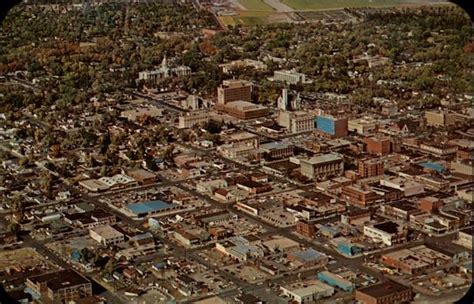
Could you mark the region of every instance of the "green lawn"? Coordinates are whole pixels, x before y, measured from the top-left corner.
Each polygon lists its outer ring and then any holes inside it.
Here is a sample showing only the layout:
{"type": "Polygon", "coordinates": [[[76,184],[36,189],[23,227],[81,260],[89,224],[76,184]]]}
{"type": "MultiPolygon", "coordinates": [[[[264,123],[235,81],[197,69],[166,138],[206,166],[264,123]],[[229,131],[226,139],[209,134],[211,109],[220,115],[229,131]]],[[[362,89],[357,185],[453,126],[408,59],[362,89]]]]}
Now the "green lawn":
{"type": "Polygon", "coordinates": [[[274,11],[272,7],[268,5],[262,0],[239,0],[237,1],[250,11],[264,11],[269,12],[274,11]]]}
{"type": "Polygon", "coordinates": [[[397,4],[420,2],[419,0],[410,1],[404,0],[279,0],[283,3],[297,10],[322,9],[340,8],[347,7],[367,7],[382,6],[399,5],[397,4]]]}
{"type": "Polygon", "coordinates": [[[268,22],[267,18],[272,14],[271,12],[259,11],[241,11],[238,16],[224,16],[218,17],[227,25],[235,25],[239,24],[247,26],[251,26],[259,24],[265,24],[268,22]]]}

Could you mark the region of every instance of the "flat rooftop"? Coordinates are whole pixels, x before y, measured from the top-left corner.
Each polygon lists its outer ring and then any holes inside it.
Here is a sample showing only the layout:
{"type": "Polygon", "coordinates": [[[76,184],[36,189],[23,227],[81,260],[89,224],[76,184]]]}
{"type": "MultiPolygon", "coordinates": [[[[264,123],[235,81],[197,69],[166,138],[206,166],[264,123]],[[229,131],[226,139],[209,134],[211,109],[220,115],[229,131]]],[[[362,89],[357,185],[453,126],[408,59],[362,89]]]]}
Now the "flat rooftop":
{"type": "Polygon", "coordinates": [[[243,132],[234,133],[230,135],[229,134],[229,138],[233,141],[247,140],[257,138],[258,136],[254,134],[247,132],[243,131],[243,132]]]}
{"type": "Polygon", "coordinates": [[[374,228],[381,230],[387,233],[393,234],[398,233],[399,224],[389,221],[386,222],[380,223],[378,223],[373,225],[374,228]]]}
{"type": "Polygon", "coordinates": [[[27,278],[35,284],[42,283],[46,283],[51,290],[55,291],[79,285],[90,283],[91,282],[75,271],[71,269],[64,270],[58,271],[27,278]]]}
{"type": "Polygon", "coordinates": [[[115,238],[123,236],[123,234],[114,228],[109,225],[104,225],[106,226],[100,226],[89,229],[95,232],[104,238],[108,239],[115,238]]]}
{"type": "Polygon", "coordinates": [[[310,164],[314,165],[322,163],[330,162],[335,161],[339,161],[343,159],[338,155],[333,153],[328,153],[330,154],[319,155],[321,156],[315,156],[307,160],[302,160],[303,162],[307,162],[310,164]]]}
{"type": "Polygon", "coordinates": [[[263,150],[283,149],[289,148],[290,144],[286,142],[278,141],[280,142],[272,142],[261,144],[260,147],[263,150]]]}
{"type": "Polygon", "coordinates": [[[266,109],[268,108],[262,105],[256,104],[250,102],[238,100],[238,101],[227,102],[224,106],[234,108],[241,111],[248,111],[255,110],[266,109]]]}
{"type": "Polygon", "coordinates": [[[410,288],[400,284],[393,281],[388,281],[366,287],[358,290],[360,292],[368,295],[375,298],[379,298],[384,297],[390,294],[402,292],[410,289],[410,288]]]}
{"type": "Polygon", "coordinates": [[[154,212],[173,208],[177,206],[176,204],[171,204],[164,202],[160,200],[153,200],[155,201],[151,201],[140,203],[131,204],[127,205],[127,209],[136,214],[141,214],[154,212]]]}

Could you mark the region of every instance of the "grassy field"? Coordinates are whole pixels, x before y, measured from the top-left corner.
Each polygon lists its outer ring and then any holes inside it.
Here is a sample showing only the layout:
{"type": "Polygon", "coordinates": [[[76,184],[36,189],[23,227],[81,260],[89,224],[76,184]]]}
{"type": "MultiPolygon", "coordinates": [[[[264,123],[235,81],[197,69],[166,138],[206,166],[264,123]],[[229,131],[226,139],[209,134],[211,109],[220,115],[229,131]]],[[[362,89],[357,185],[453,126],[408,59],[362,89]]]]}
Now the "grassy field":
{"type": "Polygon", "coordinates": [[[402,0],[279,0],[288,6],[298,10],[308,10],[329,9],[333,8],[354,7],[371,7],[384,6],[399,5],[405,3],[421,2],[416,0],[412,1],[402,0]]]}
{"type": "Polygon", "coordinates": [[[275,10],[270,6],[266,4],[263,0],[238,0],[238,2],[244,6],[249,11],[260,11],[271,12],[275,10]]]}
{"type": "MultiPolygon", "coordinates": [[[[404,4],[427,3],[427,0],[278,0],[296,10],[304,10],[308,11],[307,14],[311,14],[311,11],[315,12],[316,16],[307,16],[308,20],[316,19],[320,19],[317,12],[323,10],[344,8],[347,7],[373,7],[396,6],[404,4]]],[[[278,22],[285,22],[289,17],[277,13],[272,7],[268,5],[262,0],[239,0],[237,1],[248,10],[237,10],[239,16],[223,16],[219,17],[225,25],[235,25],[239,24],[248,26],[278,22]],[[282,16],[287,18],[282,18],[282,16]]]]}
{"type": "Polygon", "coordinates": [[[268,18],[273,12],[261,11],[240,11],[238,16],[224,16],[220,17],[224,24],[229,25],[235,25],[239,24],[249,26],[260,24],[264,24],[268,23],[268,18]]]}

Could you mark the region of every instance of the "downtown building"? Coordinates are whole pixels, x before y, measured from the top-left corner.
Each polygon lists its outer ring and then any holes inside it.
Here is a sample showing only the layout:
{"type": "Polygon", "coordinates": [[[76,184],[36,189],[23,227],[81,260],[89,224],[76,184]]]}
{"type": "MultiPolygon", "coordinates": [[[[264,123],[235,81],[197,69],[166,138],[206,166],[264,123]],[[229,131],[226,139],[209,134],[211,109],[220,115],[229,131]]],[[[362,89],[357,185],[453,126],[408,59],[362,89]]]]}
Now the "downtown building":
{"type": "Polygon", "coordinates": [[[238,101],[244,101],[251,102],[252,87],[252,83],[248,81],[242,80],[224,80],[221,86],[217,88],[217,104],[223,105],[229,102],[238,101]]]}
{"type": "Polygon", "coordinates": [[[302,159],[300,162],[301,174],[312,180],[321,179],[326,179],[333,176],[340,176],[344,173],[344,169],[343,158],[337,154],[332,153],[316,156],[309,159],[302,159]]]}
{"type": "Polygon", "coordinates": [[[337,138],[346,137],[348,134],[348,122],[347,118],[339,118],[331,116],[317,116],[314,122],[316,127],[316,130],[322,135],[329,138],[337,138]]]}

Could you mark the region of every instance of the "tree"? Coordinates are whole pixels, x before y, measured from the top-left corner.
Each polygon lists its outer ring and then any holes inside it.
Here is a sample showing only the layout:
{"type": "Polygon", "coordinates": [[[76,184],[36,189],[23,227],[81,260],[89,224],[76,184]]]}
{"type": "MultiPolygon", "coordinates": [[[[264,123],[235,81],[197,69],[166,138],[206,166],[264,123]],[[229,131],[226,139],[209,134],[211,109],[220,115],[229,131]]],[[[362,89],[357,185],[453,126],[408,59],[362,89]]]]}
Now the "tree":
{"type": "Polygon", "coordinates": [[[104,271],[109,274],[112,274],[114,272],[117,265],[117,261],[113,258],[110,258],[107,262],[105,266],[104,267],[104,271]]]}
{"type": "Polygon", "coordinates": [[[169,163],[174,163],[174,159],[173,155],[174,155],[175,146],[173,145],[169,145],[165,150],[163,153],[163,160],[167,161],[169,163]]]}
{"type": "Polygon", "coordinates": [[[10,222],[8,225],[8,231],[15,233],[15,235],[18,235],[21,231],[21,225],[18,223],[14,222],[10,222]]]}

